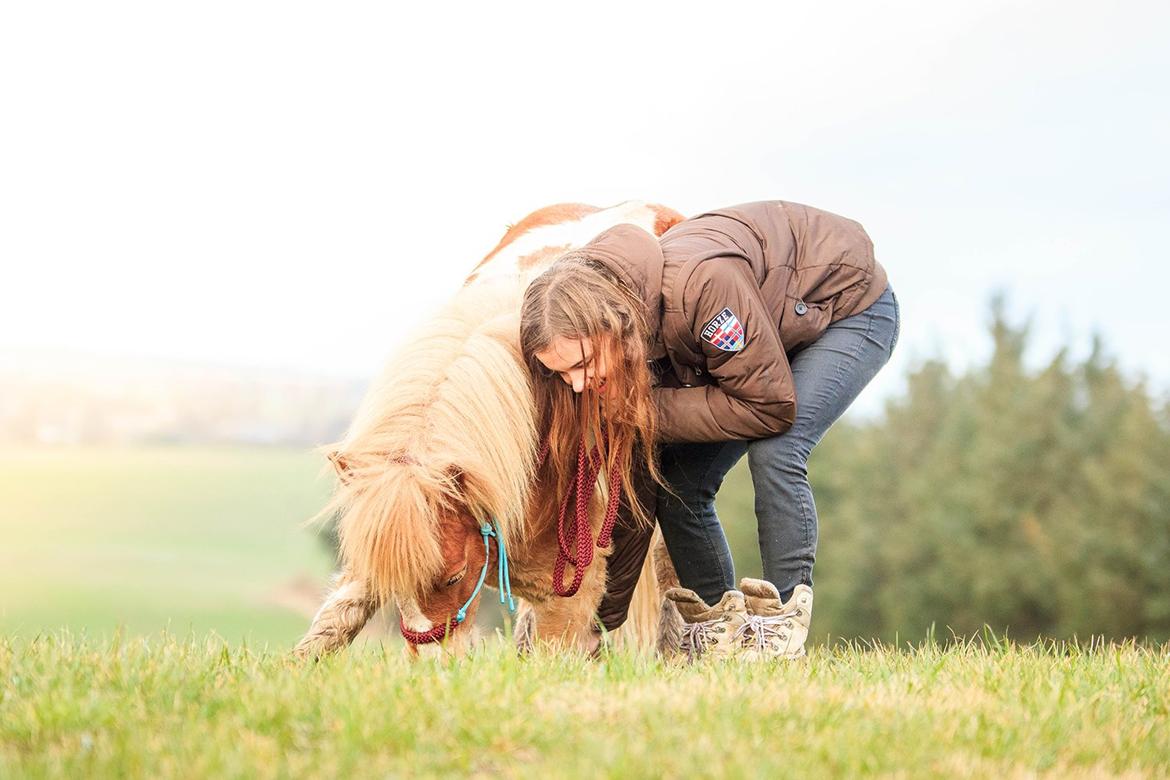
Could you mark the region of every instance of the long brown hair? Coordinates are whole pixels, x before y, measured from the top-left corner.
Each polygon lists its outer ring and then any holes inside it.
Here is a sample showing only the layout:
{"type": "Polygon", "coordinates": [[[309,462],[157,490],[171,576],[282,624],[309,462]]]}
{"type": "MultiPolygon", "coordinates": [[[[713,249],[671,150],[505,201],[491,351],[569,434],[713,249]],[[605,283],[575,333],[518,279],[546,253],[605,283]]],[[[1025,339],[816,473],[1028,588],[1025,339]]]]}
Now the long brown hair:
{"type": "Polygon", "coordinates": [[[638,501],[634,488],[634,468],[644,468],[656,483],[663,483],[654,458],[656,419],[647,357],[649,350],[645,303],[607,268],[578,250],[560,257],[526,289],[521,310],[520,335],[521,350],[532,377],[538,424],[538,436],[547,436],[548,452],[533,490],[531,522],[550,522],[559,510],[561,499],[568,494],[577,462],[579,442],[595,443],[605,466],[601,473],[609,473],[616,465],[626,500],[639,522],[653,522],[638,501]],[[590,382],[579,395],[557,375],[551,375],[534,354],[547,349],[558,336],[591,342],[594,360],[606,359],[605,399],[590,382]]]}

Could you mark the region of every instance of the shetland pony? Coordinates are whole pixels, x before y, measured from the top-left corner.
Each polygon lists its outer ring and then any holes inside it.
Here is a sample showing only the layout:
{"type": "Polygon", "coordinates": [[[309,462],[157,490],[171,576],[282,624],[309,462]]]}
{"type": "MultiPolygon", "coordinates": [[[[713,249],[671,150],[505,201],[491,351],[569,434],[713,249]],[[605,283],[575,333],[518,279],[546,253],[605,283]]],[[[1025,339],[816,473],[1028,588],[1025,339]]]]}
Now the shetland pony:
{"type": "MultiPolygon", "coordinates": [[[[594,615],[605,586],[605,550],[600,550],[574,597],[560,598],[553,592],[553,567],[559,549],[556,527],[535,527],[527,521],[529,490],[537,465],[539,435],[529,379],[517,342],[520,301],[527,282],[563,252],[581,245],[610,226],[629,221],[659,235],[683,217],[664,207],[632,202],[605,209],[576,204],[551,206],[532,213],[516,224],[476,267],[456,297],[398,350],[363,402],[343,441],[328,450],[339,479],[336,491],[321,515],[338,517],[342,567],[329,594],[295,653],[310,658],[347,646],[379,607],[393,600],[398,605],[402,631],[412,651],[463,652],[470,644],[472,632],[460,626],[472,623],[485,585],[522,598],[516,640],[525,645],[536,639],[555,647],[589,650],[595,645],[594,615]]],[[[623,633],[635,634],[643,645],[653,635],[657,594],[649,556],[623,633]]],[[[601,512],[593,511],[592,535],[597,538],[601,512]]]]}

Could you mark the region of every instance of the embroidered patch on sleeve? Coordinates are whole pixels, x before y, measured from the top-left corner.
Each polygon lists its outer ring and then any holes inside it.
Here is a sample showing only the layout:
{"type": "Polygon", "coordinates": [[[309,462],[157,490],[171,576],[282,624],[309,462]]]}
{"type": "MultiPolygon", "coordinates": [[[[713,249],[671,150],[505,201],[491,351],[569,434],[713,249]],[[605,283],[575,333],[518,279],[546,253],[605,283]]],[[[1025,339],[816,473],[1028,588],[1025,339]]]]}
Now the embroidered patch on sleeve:
{"type": "Polygon", "coordinates": [[[725,308],[706,324],[701,333],[702,338],[722,350],[732,352],[742,351],[746,343],[743,325],[730,308],[725,308]]]}

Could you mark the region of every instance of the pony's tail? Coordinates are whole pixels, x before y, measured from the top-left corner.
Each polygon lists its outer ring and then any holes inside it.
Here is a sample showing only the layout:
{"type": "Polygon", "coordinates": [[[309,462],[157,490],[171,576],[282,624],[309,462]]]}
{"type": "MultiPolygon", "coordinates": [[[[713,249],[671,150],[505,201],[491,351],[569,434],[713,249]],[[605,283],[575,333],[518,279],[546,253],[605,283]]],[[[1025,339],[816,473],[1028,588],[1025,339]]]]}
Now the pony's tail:
{"type": "Polygon", "coordinates": [[[645,559],[630,603],[626,621],[614,636],[616,646],[646,655],[660,649],[664,627],[668,632],[674,627],[664,625],[672,621],[661,617],[661,606],[664,601],[662,594],[668,589],[678,585],[677,576],[670,561],[660,529],[656,525],[649,553],[645,559]]]}

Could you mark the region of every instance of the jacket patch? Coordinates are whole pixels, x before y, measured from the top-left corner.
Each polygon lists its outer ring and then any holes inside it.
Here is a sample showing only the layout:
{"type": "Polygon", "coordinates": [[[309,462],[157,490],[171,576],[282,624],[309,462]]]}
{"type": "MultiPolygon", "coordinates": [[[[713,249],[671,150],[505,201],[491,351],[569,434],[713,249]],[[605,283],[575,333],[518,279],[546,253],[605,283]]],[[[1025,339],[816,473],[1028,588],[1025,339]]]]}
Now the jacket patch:
{"type": "Polygon", "coordinates": [[[729,308],[725,308],[705,325],[701,333],[702,338],[722,350],[732,352],[742,351],[746,343],[743,326],[741,322],[729,308]]]}

